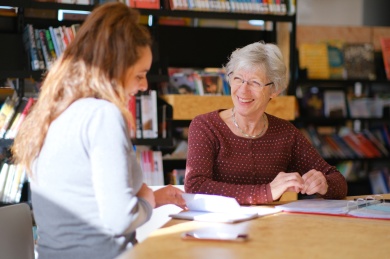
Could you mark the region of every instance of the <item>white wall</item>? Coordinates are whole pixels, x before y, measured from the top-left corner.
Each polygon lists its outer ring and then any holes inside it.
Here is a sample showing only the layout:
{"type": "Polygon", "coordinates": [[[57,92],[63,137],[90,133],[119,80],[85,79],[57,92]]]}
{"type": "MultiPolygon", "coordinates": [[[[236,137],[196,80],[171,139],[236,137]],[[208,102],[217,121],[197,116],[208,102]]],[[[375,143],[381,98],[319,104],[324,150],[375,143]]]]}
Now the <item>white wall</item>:
{"type": "Polygon", "coordinates": [[[344,26],[363,26],[363,0],[297,0],[297,25],[326,25],[337,26],[341,25],[344,26]]]}

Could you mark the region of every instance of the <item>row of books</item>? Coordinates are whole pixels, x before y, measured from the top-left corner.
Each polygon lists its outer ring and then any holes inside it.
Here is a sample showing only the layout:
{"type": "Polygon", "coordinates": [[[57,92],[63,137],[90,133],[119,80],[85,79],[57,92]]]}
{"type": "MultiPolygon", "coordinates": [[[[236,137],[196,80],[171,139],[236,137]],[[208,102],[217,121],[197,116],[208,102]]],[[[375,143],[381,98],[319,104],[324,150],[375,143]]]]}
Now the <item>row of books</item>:
{"type": "Polygon", "coordinates": [[[169,180],[169,184],[176,185],[184,185],[185,173],[185,169],[175,169],[168,173],[169,180]]]}
{"type": "MultiPolygon", "coordinates": [[[[183,10],[206,11],[234,12],[267,14],[282,15],[290,14],[289,15],[295,14],[295,0],[226,0],[164,0],[164,7],[168,9],[175,10],[183,10]]],[[[144,2],[146,1],[134,0],[130,0],[130,3],[135,2],[135,4],[129,6],[133,6],[142,8],[140,2],[144,2]]]]}
{"type": "Polygon", "coordinates": [[[22,166],[13,164],[6,161],[4,161],[1,166],[0,173],[0,202],[7,203],[16,203],[20,202],[22,191],[23,186],[27,179],[26,171],[22,166]]]}
{"type": "MultiPolygon", "coordinates": [[[[135,95],[131,97],[128,104],[128,108],[133,117],[135,126],[135,130],[130,126],[131,132],[131,138],[142,139],[153,139],[158,138],[159,134],[158,112],[157,105],[157,90],[152,90],[150,91],[135,95]]],[[[166,131],[165,134],[161,133],[162,137],[166,137],[166,131]]]]}
{"type": "MultiPolygon", "coordinates": [[[[377,79],[376,69],[379,65],[375,58],[375,54],[374,45],[371,43],[347,43],[340,40],[330,40],[325,42],[311,43],[304,43],[299,46],[299,66],[302,70],[306,69],[307,78],[312,79],[356,79],[373,80],[377,79]]],[[[389,58],[385,57],[389,44],[390,38],[381,37],[382,51],[384,61],[383,66],[389,63],[389,58]]]]}
{"type": "Polygon", "coordinates": [[[317,130],[313,127],[301,128],[301,131],[317,150],[320,154],[320,155],[326,159],[333,158],[350,159],[361,158],[372,158],[389,157],[390,153],[390,133],[389,128],[386,124],[369,130],[365,129],[360,132],[355,132],[345,128],[338,133],[326,134],[319,134],[317,130]]]}
{"type": "Polygon", "coordinates": [[[32,1],[39,2],[49,2],[58,3],[71,4],[88,5],[92,5],[97,1],[95,0],[34,0],[32,1]]]}
{"type": "Polygon", "coordinates": [[[30,61],[32,71],[43,70],[49,70],[53,64],[66,48],[74,38],[81,24],[74,24],[70,26],[63,26],[55,27],[51,26],[47,29],[40,29],[34,28],[33,24],[26,24],[23,33],[23,38],[25,49],[28,54],[30,61]]]}
{"type": "Polygon", "coordinates": [[[317,86],[302,87],[298,86],[300,90],[300,96],[299,96],[301,112],[302,116],[318,116],[330,118],[344,118],[348,117],[355,118],[380,118],[388,116],[390,105],[390,95],[379,95],[372,97],[368,97],[363,95],[357,96],[351,93],[348,93],[344,90],[337,90],[321,89],[317,86]]]}
{"type": "Polygon", "coordinates": [[[5,101],[2,105],[0,109],[0,138],[13,139],[16,135],[22,123],[29,112],[35,101],[34,97],[26,97],[20,98],[15,90],[12,95],[7,97],[5,101]]]}
{"type": "Polygon", "coordinates": [[[390,193],[390,173],[388,168],[386,167],[381,167],[383,168],[378,168],[370,171],[368,175],[372,191],[372,194],[379,194],[390,193]]]}
{"type": "Polygon", "coordinates": [[[144,178],[144,182],[148,185],[153,186],[159,186],[164,185],[164,175],[162,157],[162,151],[156,151],[150,150],[146,148],[142,148],[139,146],[136,150],[137,159],[142,169],[144,178]]]}
{"type": "Polygon", "coordinates": [[[225,73],[223,69],[215,68],[195,69],[197,68],[177,68],[169,67],[168,70],[169,80],[168,84],[162,84],[160,88],[162,94],[183,94],[206,95],[230,95],[230,88],[226,79],[225,73]]]}
{"type": "Polygon", "coordinates": [[[390,173],[388,167],[382,166],[378,166],[372,169],[367,172],[360,160],[358,161],[347,160],[336,164],[336,167],[345,178],[349,182],[357,182],[363,179],[368,179],[371,189],[370,193],[375,194],[381,194],[390,192],[390,173]]]}

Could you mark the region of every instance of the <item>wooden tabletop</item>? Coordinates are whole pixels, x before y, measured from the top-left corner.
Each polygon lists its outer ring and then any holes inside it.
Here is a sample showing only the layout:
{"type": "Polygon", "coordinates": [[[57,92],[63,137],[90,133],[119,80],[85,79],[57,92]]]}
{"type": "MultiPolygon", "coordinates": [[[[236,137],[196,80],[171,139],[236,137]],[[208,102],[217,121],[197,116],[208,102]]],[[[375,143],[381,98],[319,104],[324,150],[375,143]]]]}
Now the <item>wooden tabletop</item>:
{"type": "MultiPolygon", "coordinates": [[[[133,258],[177,258],[196,259],[209,258],[213,259],[254,258],[368,258],[388,258],[390,254],[390,220],[369,219],[322,215],[278,213],[274,215],[267,216],[244,222],[234,224],[212,223],[193,221],[171,220],[161,228],[155,231],[144,241],[122,255],[120,259],[133,258]],[[181,236],[184,232],[198,229],[207,229],[213,231],[243,232],[249,234],[249,240],[241,243],[224,241],[206,241],[182,240],[181,236]]],[[[356,197],[348,197],[351,199],[356,197]]]]}

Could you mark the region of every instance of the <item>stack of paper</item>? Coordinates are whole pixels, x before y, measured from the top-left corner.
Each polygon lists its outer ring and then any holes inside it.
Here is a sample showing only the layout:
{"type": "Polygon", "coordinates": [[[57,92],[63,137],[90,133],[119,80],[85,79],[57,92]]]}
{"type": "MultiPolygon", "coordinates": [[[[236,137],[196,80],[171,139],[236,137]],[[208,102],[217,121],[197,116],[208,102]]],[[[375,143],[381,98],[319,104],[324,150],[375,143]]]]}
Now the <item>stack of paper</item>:
{"type": "Polygon", "coordinates": [[[181,196],[185,199],[188,210],[186,210],[176,214],[171,214],[170,217],[179,219],[183,219],[201,221],[232,223],[253,219],[262,216],[273,214],[282,211],[278,208],[264,207],[248,207],[240,206],[236,199],[229,197],[215,195],[199,194],[191,194],[185,193],[181,196]]]}

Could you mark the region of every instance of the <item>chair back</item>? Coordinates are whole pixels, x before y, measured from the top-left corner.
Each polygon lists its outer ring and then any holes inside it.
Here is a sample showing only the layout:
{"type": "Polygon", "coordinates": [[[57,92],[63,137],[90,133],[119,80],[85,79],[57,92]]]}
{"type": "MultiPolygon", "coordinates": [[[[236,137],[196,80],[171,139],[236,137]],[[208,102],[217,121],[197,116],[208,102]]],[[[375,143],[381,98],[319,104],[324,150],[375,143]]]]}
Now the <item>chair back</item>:
{"type": "Polygon", "coordinates": [[[32,214],[29,206],[25,203],[16,204],[0,207],[0,259],[35,259],[34,248],[33,229],[32,231],[33,223],[32,214]]]}

